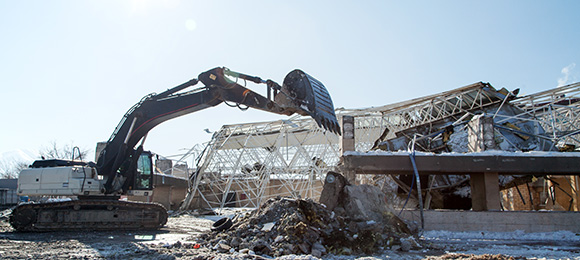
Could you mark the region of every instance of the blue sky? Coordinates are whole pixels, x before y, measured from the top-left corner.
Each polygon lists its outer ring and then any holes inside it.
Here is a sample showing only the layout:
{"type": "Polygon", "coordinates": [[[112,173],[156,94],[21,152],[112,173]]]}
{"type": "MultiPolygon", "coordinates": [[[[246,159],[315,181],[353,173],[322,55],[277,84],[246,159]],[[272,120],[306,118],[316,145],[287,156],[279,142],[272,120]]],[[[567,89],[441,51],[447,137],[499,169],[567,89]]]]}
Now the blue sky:
{"type": "MultiPolygon", "coordinates": [[[[302,69],[323,82],[330,92],[336,107],[357,108],[384,105],[449,90],[480,81],[488,82],[497,88],[521,89],[520,94],[529,94],[580,80],[580,15],[580,2],[574,1],[178,1],[2,1],[0,5],[0,87],[3,99],[0,103],[3,119],[0,135],[0,156],[20,150],[34,152],[51,144],[73,144],[92,151],[98,141],[106,141],[125,112],[149,92],[160,92],[184,82],[213,67],[226,66],[233,70],[272,79],[281,83],[286,74],[296,68],[302,69]]],[[[242,111],[222,105],[166,122],[151,131],[147,139],[146,148],[165,156],[177,154],[197,143],[208,141],[210,137],[203,129],[217,130],[224,124],[277,120],[286,117],[259,111],[242,111]]]]}

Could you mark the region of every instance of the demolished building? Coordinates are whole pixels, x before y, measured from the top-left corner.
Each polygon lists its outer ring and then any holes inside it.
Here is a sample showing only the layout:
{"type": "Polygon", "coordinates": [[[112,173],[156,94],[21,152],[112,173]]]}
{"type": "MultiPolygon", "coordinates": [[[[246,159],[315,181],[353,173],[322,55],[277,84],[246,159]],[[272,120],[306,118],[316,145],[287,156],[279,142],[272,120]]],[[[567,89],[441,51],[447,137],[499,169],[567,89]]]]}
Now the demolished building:
{"type": "MultiPolygon", "coordinates": [[[[413,150],[432,153],[462,153],[495,150],[514,152],[542,151],[559,152],[575,151],[579,144],[578,103],[580,96],[580,83],[563,86],[529,95],[518,96],[518,90],[496,89],[488,83],[479,82],[460,88],[424,97],[380,107],[361,109],[336,109],[339,121],[351,115],[354,119],[354,152],[413,150]],[[479,143],[469,142],[475,133],[484,133],[473,128],[479,125],[487,125],[487,136],[482,136],[479,143]],[[480,119],[486,123],[472,123],[480,119]]],[[[256,207],[269,198],[280,196],[318,199],[326,172],[339,168],[344,150],[341,146],[341,137],[329,132],[318,129],[313,120],[297,117],[288,120],[223,126],[213,137],[203,150],[193,148],[188,155],[182,157],[177,164],[189,160],[198,167],[190,174],[190,190],[184,206],[218,208],[226,206],[256,207]]],[[[502,207],[507,210],[549,209],[578,210],[578,177],[529,176],[501,177],[502,207]]],[[[451,208],[470,209],[469,176],[449,175],[423,177],[421,188],[431,197],[426,208],[451,208]]],[[[411,190],[412,178],[358,174],[357,182],[375,184],[403,198],[411,190]]]]}

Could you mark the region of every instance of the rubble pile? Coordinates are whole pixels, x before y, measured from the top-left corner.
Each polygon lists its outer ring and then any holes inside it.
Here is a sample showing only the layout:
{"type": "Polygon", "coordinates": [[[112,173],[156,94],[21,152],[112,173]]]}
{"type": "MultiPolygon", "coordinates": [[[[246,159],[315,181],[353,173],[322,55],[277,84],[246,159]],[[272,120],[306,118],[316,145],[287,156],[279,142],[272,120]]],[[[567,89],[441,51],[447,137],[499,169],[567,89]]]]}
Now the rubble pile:
{"type": "Polygon", "coordinates": [[[310,254],[317,257],[327,254],[339,254],[372,253],[384,249],[398,249],[404,246],[409,248],[418,246],[407,227],[400,225],[400,220],[395,220],[395,215],[385,214],[382,221],[353,219],[345,214],[337,213],[327,209],[325,205],[310,200],[282,198],[271,198],[259,208],[245,215],[236,216],[233,220],[232,226],[228,229],[219,231],[215,230],[200,237],[199,243],[222,252],[254,253],[271,256],[279,256],[293,254],[310,254]]]}

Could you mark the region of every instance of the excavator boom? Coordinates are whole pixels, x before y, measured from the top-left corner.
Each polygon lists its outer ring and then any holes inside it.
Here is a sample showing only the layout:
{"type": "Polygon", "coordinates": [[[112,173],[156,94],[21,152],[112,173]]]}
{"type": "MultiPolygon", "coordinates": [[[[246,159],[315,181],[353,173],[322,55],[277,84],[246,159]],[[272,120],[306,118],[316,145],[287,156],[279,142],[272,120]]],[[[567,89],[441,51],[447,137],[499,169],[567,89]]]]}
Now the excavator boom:
{"type": "Polygon", "coordinates": [[[118,174],[130,178],[133,174],[126,174],[122,171],[134,171],[129,168],[121,169],[123,165],[133,165],[125,161],[129,158],[135,161],[139,154],[134,155],[134,148],[146,135],[154,127],[168,120],[187,114],[218,105],[224,102],[234,103],[239,107],[248,107],[274,113],[286,115],[298,114],[312,117],[318,125],[331,132],[339,133],[340,129],[335,115],[332,101],[328,92],[322,83],[311,76],[299,70],[294,70],[287,75],[282,86],[271,80],[263,80],[259,77],[253,76],[231,71],[223,67],[217,67],[202,73],[198,77],[162,93],[149,95],[127,112],[109,140],[105,149],[101,151],[97,164],[98,173],[109,177],[105,185],[105,193],[110,194],[120,189],[127,190],[130,182],[125,182],[124,187],[114,187],[114,182],[118,174]],[[241,80],[248,80],[258,84],[265,83],[267,87],[266,97],[237,83],[241,80]],[[206,86],[193,91],[181,92],[197,84],[199,81],[206,86]]]}
{"type": "Polygon", "coordinates": [[[164,225],[167,219],[167,212],[161,205],[152,203],[141,203],[126,201],[116,201],[120,196],[125,194],[148,196],[152,195],[153,179],[151,153],[144,151],[143,146],[147,133],[156,126],[168,120],[227,102],[241,108],[252,108],[278,114],[291,115],[295,113],[313,118],[322,129],[339,134],[340,130],[330,95],[324,85],[313,77],[300,70],[294,70],[286,76],[282,86],[271,80],[264,80],[258,77],[232,71],[223,67],[218,67],[202,73],[197,77],[159,94],[149,94],[127,111],[100,153],[96,164],[92,163],[74,163],[64,160],[49,160],[37,161],[28,169],[23,170],[20,175],[18,187],[19,193],[23,195],[77,196],[77,200],[55,203],[23,204],[14,209],[9,221],[15,229],[22,231],[43,231],[88,229],[92,230],[158,228],[164,225]],[[238,84],[242,80],[266,85],[266,96],[262,95],[238,84]],[[189,89],[200,82],[205,86],[195,89],[189,89]]]}

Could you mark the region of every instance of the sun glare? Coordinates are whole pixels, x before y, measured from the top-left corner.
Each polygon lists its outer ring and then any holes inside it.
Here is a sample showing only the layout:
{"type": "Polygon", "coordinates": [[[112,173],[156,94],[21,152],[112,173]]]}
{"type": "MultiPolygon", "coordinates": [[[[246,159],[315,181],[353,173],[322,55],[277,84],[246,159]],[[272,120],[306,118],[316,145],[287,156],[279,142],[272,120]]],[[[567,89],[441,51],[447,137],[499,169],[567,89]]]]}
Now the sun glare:
{"type": "Polygon", "coordinates": [[[197,28],[197,24],[195,20],[191,19],[187,19],[185,25],[187,29],[187,30],[192,31],[193,31],[197,28]]]}
{"type": "Polygon", "coordinates": [[[148,14],[148,12],[156,8],[160,8],[160,7],[169,9],[173,9],[179,6],[179,4],[180,0],[164,0],[160,1],[154,0],[131,0],[130,3],[130,13],[133,14],[144,15],[148,14]]]}
{"type": "Polygon", "coordinates": [[[130,13],[133,14],[146,14],[151,4],[151,1],[145,0],[131,0],[130,3],[130,13]]]}

